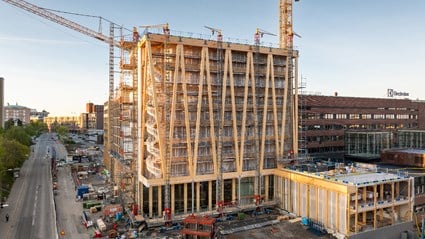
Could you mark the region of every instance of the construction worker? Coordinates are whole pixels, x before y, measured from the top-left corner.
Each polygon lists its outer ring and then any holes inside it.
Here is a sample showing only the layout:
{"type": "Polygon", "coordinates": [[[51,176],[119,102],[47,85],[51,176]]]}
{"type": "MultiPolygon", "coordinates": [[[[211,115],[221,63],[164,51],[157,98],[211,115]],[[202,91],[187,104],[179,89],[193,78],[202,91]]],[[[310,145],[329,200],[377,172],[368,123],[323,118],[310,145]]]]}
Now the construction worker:
{"type": "Polygon", "coordinates": [[[7,212],[5,216],[6,222],[10,221],[9,220],[9,214],[7,212]]]}

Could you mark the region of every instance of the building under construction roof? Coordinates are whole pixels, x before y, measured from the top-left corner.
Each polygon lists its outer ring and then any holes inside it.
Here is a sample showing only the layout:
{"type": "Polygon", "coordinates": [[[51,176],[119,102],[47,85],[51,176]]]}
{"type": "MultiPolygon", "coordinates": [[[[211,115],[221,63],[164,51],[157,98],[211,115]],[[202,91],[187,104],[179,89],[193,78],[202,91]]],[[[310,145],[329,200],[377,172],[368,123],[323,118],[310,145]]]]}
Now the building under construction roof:
{"type": "Polygon", "coordinates": [[[279,48],[262,47],[259,40],[253,45],[223,42],[220,33],[217,40],[211,40],[170,35],[166,32],[162,34],[146,34],[138,43],[138,124],[139,132],[138,163],[138,190],[137,200],[149,217],[163,217],[163,211],[176,215],[194,212],[215,210],[216,204],[219,209],[229,205],[254,205],[274,198],[273,188],[274,184],[273,170],[277,167],[278,161],[292,156],[297,151],[296,112],[296,64],[297,52],[279,48]]]}

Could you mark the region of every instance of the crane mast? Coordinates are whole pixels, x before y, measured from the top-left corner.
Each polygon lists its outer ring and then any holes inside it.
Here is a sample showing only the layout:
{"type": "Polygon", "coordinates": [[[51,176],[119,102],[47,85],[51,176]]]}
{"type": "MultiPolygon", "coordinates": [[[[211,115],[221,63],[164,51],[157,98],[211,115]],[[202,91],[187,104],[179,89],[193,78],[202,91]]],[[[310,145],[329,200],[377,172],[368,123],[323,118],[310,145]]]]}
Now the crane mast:
{"type": "MultiPolygon", "coordinates": [[[[286,65],[285,78],[287,81],[287,89],[285,89],[285,95],[289,94],[284,107],[285,107],[287,114],[284,120],[285,124],[285,134],[287,137],[288,141],[284,140],[284,144],[280,156],[282,157],[286,154],[291,158],[295,155],[297,155],[298,147],[297,143],[298,139],[297,127],[298,115],[298,107],[297,103],[298,93],[298,82],[296,65],[297,63],[298,52],[293,49],[293,37],[295,36],[301,37],[293,31],[293,0],[279,0],[279,47],[287,50],[286,65]]],[[[295,0],[296,2],[300,0],[295,0]]]]}
{"type": "Polygon", "coordinates": [[[292,17],[292,1],[294,0],[279,0],[279,47],[282,48],[292,49],[293,45],[292,41],[294,33],[293,34],[292,17]]]}
{"type": "Polygon", "coordinates": [[[79,24],[58,15],[52,12],[23,0],[2,0],[5,2],[27,11],[34,14],[71,29],[109,44],[109,96],[108,101],[109,106],[113,98],[114,92],[114,50],[113,52],[114,47],[120,47],[119,42],[114,41],[113,37],[114,29],[114,24],[110,22],[110,36],[106,36],[100,32],[97,32],[79,24]]]}

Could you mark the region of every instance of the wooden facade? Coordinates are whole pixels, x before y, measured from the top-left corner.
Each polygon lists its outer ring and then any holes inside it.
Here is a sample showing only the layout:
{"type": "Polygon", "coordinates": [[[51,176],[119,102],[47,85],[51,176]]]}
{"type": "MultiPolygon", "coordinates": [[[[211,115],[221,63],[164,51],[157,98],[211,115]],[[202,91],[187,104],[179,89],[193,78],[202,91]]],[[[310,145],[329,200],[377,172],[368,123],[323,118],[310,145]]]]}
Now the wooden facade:
{"type": "MultiPolygon", "coordinates": [[[[158,192],[162,191],[161,187],[166,184],[167,171],[170,178],[172,200],[174,187],[183,183],[187,197],[187,187],[204,182],[208,182],[209,186],[213,180],[232,180],[232,189],[228,192],[240,201],[240,193],[236,193],[236,188],[241,188],[239,182],[245,178],[254,178],[254,187],[264,188],[263,175],[270,175],[277,166],[277,161],[297,151],[297,126],[292,122],[297,122],[296,87],[297,51],[292,51],[293,57],[287,57],[290,52],[283,49],[264,47],[157,34],[148,34],[138,43],[138,120],[139,136],[138,155],[139,203],[143,204],[143,192],[149,187],[156,187],[158,192]],[[288,65],[294,66],[295,70],[288,70],[288,65]]],[[[212,193],[210,188],[208,197],[211,201],[212,193]]],[[[144,196],[152,197],[152,191],[144,196]]],[[[162,194],[157,198],[161,202],[162,194]]],[[[193,186],[192,193],[196,191],[193,186]]]]}
{"type": "Polygon", "coordinates": [[[350,238],[359,233],[371,232],[377,229],[412,221],[413,197],[413,177],[403,176],[370,170],[360,170],[349,172],[343,170],[339,171],[335,170],[317,173],[309,173],[286,169],[275,169],[276,180],[275,184],[276,195],[281,195],[280,207],[298,216],[305,217],[317,224],[321,225],[334,235],[340,235],[344,238],[350,238]]]}

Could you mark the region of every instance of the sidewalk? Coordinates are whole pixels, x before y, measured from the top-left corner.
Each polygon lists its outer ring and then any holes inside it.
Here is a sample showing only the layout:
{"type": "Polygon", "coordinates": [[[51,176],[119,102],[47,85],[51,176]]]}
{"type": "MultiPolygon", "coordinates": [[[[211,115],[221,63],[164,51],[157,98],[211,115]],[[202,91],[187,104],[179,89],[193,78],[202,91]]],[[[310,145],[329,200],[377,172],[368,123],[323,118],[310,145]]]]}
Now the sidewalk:
{"type": "Polygon", "coordinates": [[[76,194],[74,184],[72,180],[69,167],[59,167],[58,170],[58,186],[59,188],[58,193],[55,197],[55,201],[57,217],[58,232],[60,236],[62,231],[66,234],[58,238],[66,238],[73,239],[77,238],[81,239],[88,238],[93,234],[93,229],[86,229],[82,222],[82,214],[83,208],[81,203],[76,202],[75,197],[76,194]]]}
{"type": "Polygon", "coordinates": [[[15,235],[16,228],[19,222],[19,216],[17,212],[18,208],[20,208],[23,200],[18,200],[24,193],[26,186],[25,182],[23,178],[28,172],[32,165],[34,159],[32,155],[28,160],[26,160],[22,166],[20,171],[21,177],[16,179],[12,186],[9,196],[6,202],[9,206],[0,209],[0,232],[1,238],[13,238],[15,235]],[[7,213],[9,216],[9,220],[7,223],[5,216],[7,213]]]}

